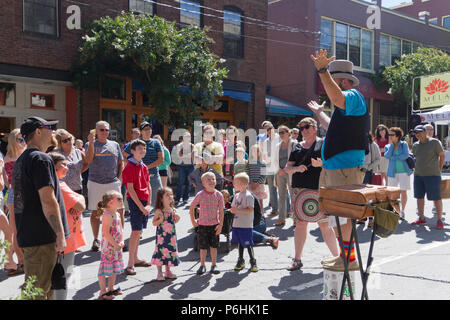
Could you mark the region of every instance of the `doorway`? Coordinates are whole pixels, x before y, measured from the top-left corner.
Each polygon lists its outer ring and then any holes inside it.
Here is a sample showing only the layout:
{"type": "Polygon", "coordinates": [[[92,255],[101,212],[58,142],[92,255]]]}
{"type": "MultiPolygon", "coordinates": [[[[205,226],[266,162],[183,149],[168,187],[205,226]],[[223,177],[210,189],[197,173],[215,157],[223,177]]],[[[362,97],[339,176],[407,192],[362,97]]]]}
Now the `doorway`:
{"type": "Polygon", "coordinates": [[[14,126],[15,118],[12,118],[0,117],[0,134],[10,133],[14,128],[14,126]]]}

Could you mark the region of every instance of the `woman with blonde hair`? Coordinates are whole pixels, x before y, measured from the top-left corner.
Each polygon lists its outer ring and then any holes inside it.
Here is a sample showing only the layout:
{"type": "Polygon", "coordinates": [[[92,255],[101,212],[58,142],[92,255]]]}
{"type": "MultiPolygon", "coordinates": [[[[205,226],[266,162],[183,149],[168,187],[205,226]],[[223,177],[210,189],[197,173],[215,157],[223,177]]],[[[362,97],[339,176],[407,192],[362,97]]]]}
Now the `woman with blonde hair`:
{"type": "Polygon", "coordinates": [[[5,182],[8,187],[8,194],[6,202],[9,214],[10,223],[10,227],[12,231],[12,242],[10,254],[16,253],[17,259],[18,259],[17,268],[9,271],[8,275],[24,274],[24,256],[22,251],[17,244],[17,233],[15,221],[14,208],[14,194],[12,186],[13,176],[13,169],[16,161],[26,148],[26,143],[21,134],[19,128],[15,128],[9,135],[8,140],[7,152],[4,161],[4,166],[7,179],[5,182]]]}

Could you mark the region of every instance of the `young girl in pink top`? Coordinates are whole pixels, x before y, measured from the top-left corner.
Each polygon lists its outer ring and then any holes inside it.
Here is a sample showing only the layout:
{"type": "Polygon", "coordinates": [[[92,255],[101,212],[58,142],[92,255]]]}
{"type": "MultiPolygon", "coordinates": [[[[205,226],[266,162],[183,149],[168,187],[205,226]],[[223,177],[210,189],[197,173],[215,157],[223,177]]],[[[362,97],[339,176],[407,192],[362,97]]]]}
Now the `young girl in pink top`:
{"type": "MultiPolygon", "coordinates": [[[[63,196],[67,218],[70,230],[70,237],[66,241],[66,246],[61,262],[65,270],[66,282],[69,285],[72,272],[76,250],[84,246],[86,243],[83,231],[81,213],[86,209],[85,201],[83,196],[75,192],[63,181],[59,181],[60,188],[63,196]]],[[[68,166],[68,161],[62,154],[55,152],[51,152],[50,155],[54,163],[56,172],[59,179],[63,179],[66,175],[69,169],[68,166]]],[[[67,290],[62,289],[60,290],[54,290],[54,300],[67,300],[67,290]]]]}

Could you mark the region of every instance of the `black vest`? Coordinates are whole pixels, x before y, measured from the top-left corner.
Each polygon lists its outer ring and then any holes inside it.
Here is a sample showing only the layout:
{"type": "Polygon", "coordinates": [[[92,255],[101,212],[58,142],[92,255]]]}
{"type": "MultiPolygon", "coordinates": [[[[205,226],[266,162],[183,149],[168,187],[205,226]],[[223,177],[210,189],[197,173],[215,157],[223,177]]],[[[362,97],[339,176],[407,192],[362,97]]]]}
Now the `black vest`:
{"type": "Polygon", "coordinates": [[[369,150],[368,137],[368,133],[370,129],[369,116],[369,111],[366,105],[366,113],[361,116],[345,116],[335,107],[326,135],[324,151],[324,159],[327,160],[340,153],[350,150],[365,150],[367,155],[369,150]]]}

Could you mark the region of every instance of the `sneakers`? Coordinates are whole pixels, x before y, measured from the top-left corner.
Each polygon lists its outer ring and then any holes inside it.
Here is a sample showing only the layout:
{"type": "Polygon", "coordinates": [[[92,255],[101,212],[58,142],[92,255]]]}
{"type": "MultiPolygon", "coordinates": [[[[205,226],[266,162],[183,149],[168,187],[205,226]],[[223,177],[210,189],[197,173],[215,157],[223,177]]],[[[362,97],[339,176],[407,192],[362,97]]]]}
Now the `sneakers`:
{"type": "Polygon", "coordinates": [[[289,271],[295,271],[300,269],[303,265],[300,259],[296,260],[298,259],[293,259],[292,265],[288,268],[286,269],[289,271]]]}
{"type": "Polygon", "coordinates": [[[419,225],[424,224],[426,223],[426,219],[419,219],[411,223],[413,225],[419,225]]]}
{"type": "Polygon", "coordinates": [[[243,260],[239,259],[235,267],[234,268],[235,271],[239,271],[243,269],[245,266],[245,261],[242,259],[243,260]]]}
{"type": "Polygon", "coordinates": [[[437,223],[436,228],[438,229],[442,229],[444,228],[444,224],[442,220],[438,220],[437,223]]]}
{"type": "Polygon", "coordinates": [[[250,269],[251,272],[258,272],[259,270],[256,263],[256,260],[251,260],[250,263],[251,264],[250,269]]]}
{"type": "Polygon", "coordinates": [[[201,275],[205,273],[206,271],[206,267],[201,265],[197,271],[196,273],[197,275],[201,275]]]}
{"type": "Polygon", "coordinates": [[[93,242],[91,249],[94,252],[98,252],[100,247],[100,241],[97,239],[96,238],[93,242]]]}
{"type": "Polygon", "coordinates": [[[177,276],[173,273],[170,271],[169,271],[165,273],[165,278],[168,279],[177,279],[177,276]]]}
{"type": "Polygon", "coordinates": [[[208,271],[212,274],[219,274],[220,272],[219,268],[218,270],[216,265],[212,265],[210,271],[208,271]]]}
{"type": "Polygon", "coordinates": [[[403,220],[405,220],[405,213],[406,212],[402,211],[400,213],[400,218],[403,220]]]}
{"type": "MultiPolygon", "coordinates": [[[[334,262],[335,263],[324,264],[323,267],[325,269],[333,271],[342,272],[344,271],[344,263],[342,258],[339,259],[334,262]]],[[[349,271],[357,271],[359,270],[359,266],[357,261],[355,260],[348,264],[348,267],[349,271]]]]}
{"type": "Polygon", "coordinates": [[[279,238],[277,237],[273,237],[269,239],[268,238],[267,242],[273,249],[277,249],[278,247],[279,242],[279,238]]]}
{"type": "Polygon", "coordinates": [[[157,281],[165,281],[165,278],[162,272],[158,272],[158,274],[156,280],[157,281]]]}

